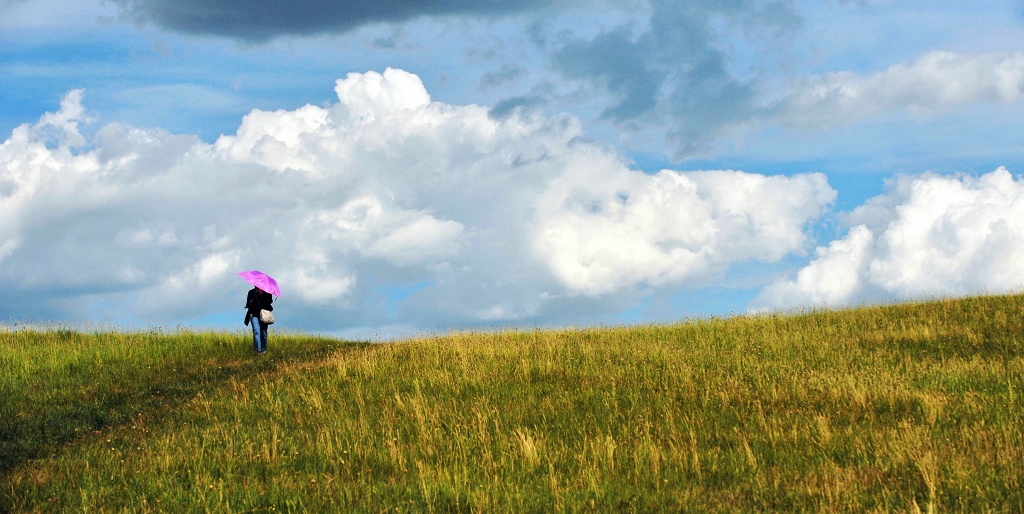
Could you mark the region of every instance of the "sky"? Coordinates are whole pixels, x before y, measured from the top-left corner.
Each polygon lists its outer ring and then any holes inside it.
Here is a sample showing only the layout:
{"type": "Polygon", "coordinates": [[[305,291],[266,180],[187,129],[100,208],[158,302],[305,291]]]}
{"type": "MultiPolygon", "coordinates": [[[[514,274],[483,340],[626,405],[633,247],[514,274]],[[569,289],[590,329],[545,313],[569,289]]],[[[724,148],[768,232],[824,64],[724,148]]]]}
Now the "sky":
{"type": "Polygon", "coordinates": [[[1021,0],[959,2],[872,0],[537,0],[341,1],[247,2],[227,0],[0,0],[0,324],[68,324],[125,327],[240,328],[247,285],[237,273],[256,268],[276,277],[283,295],[275,301],[276,328],[371,340],[461,330],[646,324],[736,314],[830,308],[954,296],[1024,291],[1024,6],[1021,0]]]}

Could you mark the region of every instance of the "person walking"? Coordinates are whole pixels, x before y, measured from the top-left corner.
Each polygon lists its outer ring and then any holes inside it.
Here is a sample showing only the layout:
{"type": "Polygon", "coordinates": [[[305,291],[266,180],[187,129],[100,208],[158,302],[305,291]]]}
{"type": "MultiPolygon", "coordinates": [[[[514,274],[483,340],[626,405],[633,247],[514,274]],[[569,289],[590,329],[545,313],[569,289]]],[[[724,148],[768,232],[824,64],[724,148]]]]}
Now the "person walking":
{"type": "Polygon", "coordinates": [[[254,286],[248,293],[245,307],[247,311],[244,322],[252,328],[253,334],[254,346],[257,353],[264,353],[267,349],[268,326],[274,323],[274,317],[271,313],[272,309],[273,296],[280,297],[280,289],[275,279],[257,269],[238,273],[238,275],[254,286]]]}
{"type": "Polygon", "coordinates": [[[260,314],[261,310],[273,311],[272,301],[274,297],[269,293],[264,291],[254,286],[247,294],[245,324],[250,325],[253,333],[254,346],[257,353],[263,353],[267,351],[268,330],[269,324],[263,321],[260,314]]]}

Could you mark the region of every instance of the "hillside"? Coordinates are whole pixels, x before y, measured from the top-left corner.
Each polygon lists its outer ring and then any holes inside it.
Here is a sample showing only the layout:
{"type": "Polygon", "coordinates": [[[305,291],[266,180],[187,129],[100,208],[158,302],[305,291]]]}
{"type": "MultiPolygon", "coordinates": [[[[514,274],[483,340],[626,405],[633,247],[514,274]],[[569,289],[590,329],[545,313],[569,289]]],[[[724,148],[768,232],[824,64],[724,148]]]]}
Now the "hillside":
{"type": "Polygon", "coordinates": [[[543,512],[612,511],[1024,511],[1024,416],[1019,395],[1024,386],[1024,296],[1000,296],[802,314],[699,320],[666,326],[466,333],[373,345],[298,335],[272,336],[268,355],[253,356],[247,338],[241,333],[80,333],[72,331],[0,330],[0,510],[375,511],[543,512]]]}

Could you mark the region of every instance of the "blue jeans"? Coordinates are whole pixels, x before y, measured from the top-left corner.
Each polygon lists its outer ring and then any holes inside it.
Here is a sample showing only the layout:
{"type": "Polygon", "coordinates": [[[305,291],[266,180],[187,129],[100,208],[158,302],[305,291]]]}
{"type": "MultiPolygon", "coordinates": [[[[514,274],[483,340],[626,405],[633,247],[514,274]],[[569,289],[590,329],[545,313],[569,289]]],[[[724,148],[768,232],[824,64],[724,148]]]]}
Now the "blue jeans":
{"type": "Polygon", "coordinates": [[[267,348],[268,329],[268,325],[260,321],[258,316],[253,316],[250,321],[250,325],[253,333],[254,345],[255,350],[259,353],[265,352],[267,348]]]}

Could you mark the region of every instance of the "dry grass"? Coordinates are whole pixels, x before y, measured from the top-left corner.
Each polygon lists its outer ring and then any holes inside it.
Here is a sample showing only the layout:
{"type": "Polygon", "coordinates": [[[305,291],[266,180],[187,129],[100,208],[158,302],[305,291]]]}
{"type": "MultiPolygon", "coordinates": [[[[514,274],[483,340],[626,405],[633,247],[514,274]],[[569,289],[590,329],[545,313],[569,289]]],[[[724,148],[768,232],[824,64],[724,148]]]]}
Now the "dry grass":
{"type": "MultiPolygon", "coordinates": [[[[696,510],[712,512],[787,511],[845,512],[1024,511],[1024,435],[1019,392],[1024,384],[1024,296],[965,299],[788,316],[741,317],[662,326],[582,330],[467,333],[381,345],[358,345],[320,340],[277,346],[278,361],[251,366],[243,337],[225,339],[224,350],[210,357],[196,347],[179,361],[183,369],[236,361],[236,372],[197,385],[168,405],[163,398],[141,402],[141,417],[109,422],[102,430],[51,444],[35,457],[14,462],[4,473],[4,504],[14,510],[416,511],[503,512],[696,510]]],[[[18,370],[3,386],[16,401],[3,418],[23,419],[21,408],[45,392],[31,387],[43,374],[57,374],[48,387],[66,388],[68,401],[113,394],[126,375],[104,375],[105,361],[74,381],[60,370],[113,355],[125,363],[148,359],[180,343],[171,338],[138,348],[114,335],[96,335],[86,344],[44,338],[27,345],[19,333],[0,334],[3,368],[18,370]],[[65,358],[67,347],[77,348],[77,357],[65,358]]],[[[171,366],[137,378],[173,382],[182,372],[171,366]]]]}

